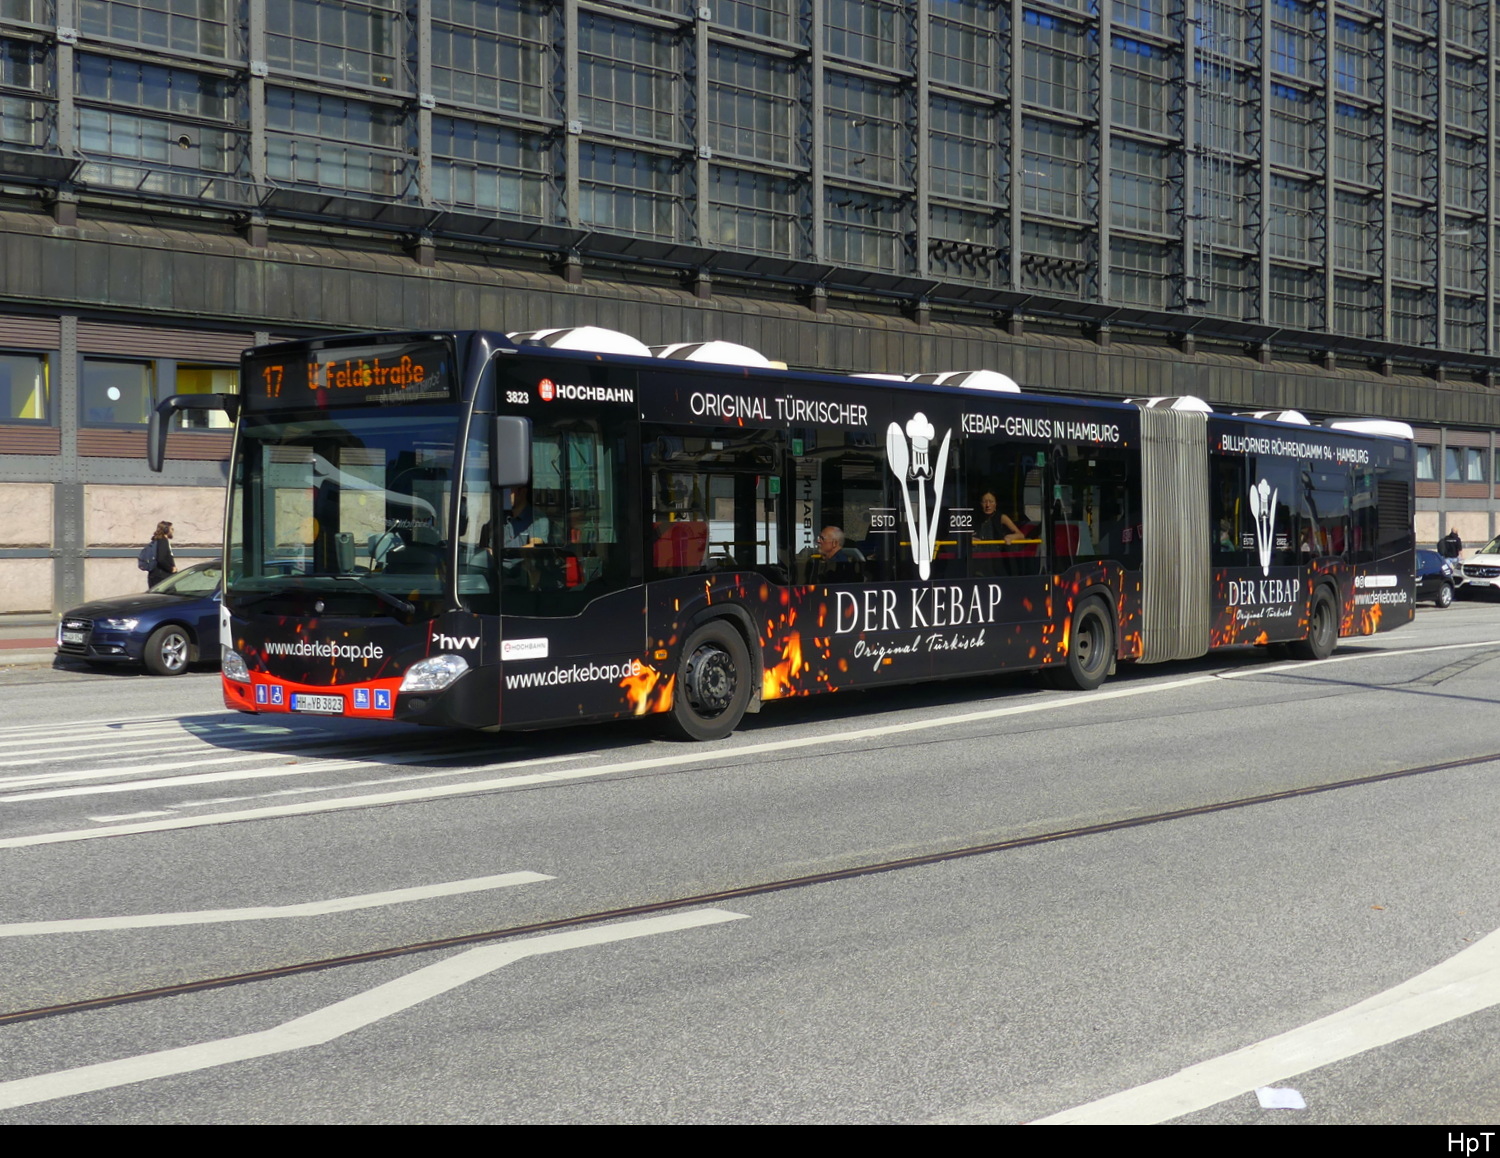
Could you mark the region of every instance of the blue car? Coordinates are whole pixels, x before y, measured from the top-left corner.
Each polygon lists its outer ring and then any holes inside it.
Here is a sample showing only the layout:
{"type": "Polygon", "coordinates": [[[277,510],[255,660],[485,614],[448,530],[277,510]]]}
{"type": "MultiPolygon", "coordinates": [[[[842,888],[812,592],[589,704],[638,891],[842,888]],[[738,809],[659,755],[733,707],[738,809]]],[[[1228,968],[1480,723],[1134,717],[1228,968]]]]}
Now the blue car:
{"type": "Polygon", "coordinates": [[[1420,548],[1416,552],[1416,582],[1415,601],[1432,600],[1436,607],[1444,609],[1452,605],[1459,574],[1452,562],[1435,551],[1420,548]]]}
{"type": "Polygon", "coordinates": [[[94,664],[143,664],[150,673],[177,676],[198,660],[219,662],[219,613],[222,584],[222,565],[217,561],[197,564],[174,573],[147,592],[96,601],[68,611],[58,624],[57,655],[94,664]]]}

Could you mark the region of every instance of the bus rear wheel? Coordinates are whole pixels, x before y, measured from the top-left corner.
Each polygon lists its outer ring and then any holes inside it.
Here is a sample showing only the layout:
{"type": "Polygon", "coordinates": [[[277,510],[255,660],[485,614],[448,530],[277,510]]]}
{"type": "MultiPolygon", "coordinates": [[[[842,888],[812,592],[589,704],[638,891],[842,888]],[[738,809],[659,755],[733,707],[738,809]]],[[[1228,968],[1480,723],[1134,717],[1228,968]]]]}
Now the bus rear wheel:
{"type": "Polygon", "coordinates": [[[1322,660],[1332,654],[1338,640],[1338,626],[1333,601],[1326,588],[1315,595],[1309,622],[1308,635],[1304,640],[1291,642],[1289,646],[1293,657],[1303,660],[1322,660]]]}
{"type": "Polygon", "coordinates": [[[679,738],[696,741],[711,741],[727,737],[741,721],[749,703],[752,687],[751,661],[745,642],[733,627],[721,620],[706,624],[693,632],[682,650],[672,708],[668,716],[668,729],[679,738]]]}
{"type": "Polygon", "coordinates": [[[1097,599],[1087,599],[1075,610],[1071,626],[1067,659],[1064,664],[1047,670],[1048,681],[1055,687],[1085,691],[1094,690],[1102,684],[1109,673],[1115,654],[1114,629],[1109,613],[1102,602],[1097,599]]]}

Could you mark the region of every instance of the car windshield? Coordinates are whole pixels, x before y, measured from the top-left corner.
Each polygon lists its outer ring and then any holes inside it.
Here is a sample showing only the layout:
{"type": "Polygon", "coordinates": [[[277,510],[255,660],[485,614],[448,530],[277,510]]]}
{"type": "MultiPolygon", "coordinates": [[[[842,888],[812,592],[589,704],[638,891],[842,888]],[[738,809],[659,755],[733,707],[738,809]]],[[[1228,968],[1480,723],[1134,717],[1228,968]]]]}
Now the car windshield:
{"type": "Polygon", "coordinates": [[[1492,540],[1480,549],[1476,554],[1489,555],[1500,554],[1500,537],[1492,540]]]}
{"type": "Polygon", "coordinates": [[[218,563],[207,563],[196,565],[171,575],[150,589],[156,593],[165,593],[183,596],[202,596],[211,594],[218,589],[222,576],[222,566],[218,563]]]}
{"type": "Polygon", "coordinates": [[[441,608],[451,549],[447,538],[453,479],[457,417],[451,407],[412,406],[335,410],[277,420],[251,419],[242,425],[233,472],[227,602],[235,611],[301,615],[318,606],[329,614],[360,617],[434,615],[441,608]]]}

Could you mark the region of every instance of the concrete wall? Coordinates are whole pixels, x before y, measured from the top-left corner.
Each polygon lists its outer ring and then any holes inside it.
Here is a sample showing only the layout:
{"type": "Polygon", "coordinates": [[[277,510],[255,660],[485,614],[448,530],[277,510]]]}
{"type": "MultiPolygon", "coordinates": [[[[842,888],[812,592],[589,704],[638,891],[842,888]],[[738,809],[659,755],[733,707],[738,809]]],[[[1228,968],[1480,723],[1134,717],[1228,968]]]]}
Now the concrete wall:
{"type": "MultiPolygon", "coordinates": [[[[149,538],[161,518],[174,522],[174,548],[217,551],[221,546],[224,491],[217,487],[173,487],[94,484],[84,487],[84,522],[83,599],[91,600],[144,590],[146,577],[137,567],[134,554],[149,538]]],[[[39,613],[64,610],[55,606],[58,551],[55,537],[54,484],[0,482],[0,550],[7,552],[0,560],[0,614],[39,613]]]]}
{"type": "Polygon", "coordinates": [[[31,559],[12,559],[0,559],[0,614],[50,611],[53,603],[53,561],[47,558],[31,559]]]}
{"type": "MultiPolygon", "coordinates": [[[[47,483],[0,483],[0,548],[50,549],[53,541],[53,486],[47,483]]],[[[53,601],[53,560],[49,557],[21,558],[0,558],[0,613],[50,611],[53,601]]]]}
{"type": "Polygon", "coordinates": [[[86,541],[90,547],[138,547],[148,540],[161,519],[173,523],[174,547],[216,547],[221,543],[225,492],[218,488],[190,487],[126,486],[91,484],[84,488],[86,541]]]}
{"type": "MultiPolygon", "coordinates": [[[[1491,538],[1489,513],[1482,511],[1451,511],[1447,513],[1446,526],[1448,530],[1456,530],[1464,544],[1463,556],[1467,557],[1473,554],[1491,538]]],[[[1423,538],[1419,531],[1418,542],[1424,542],[1423,538]]]]}
{"type": "MultiPolygon", "coordinates": [[[[150,538],[160,520],[173,522],[173,548],[180,552],[184,548],[219,548],[222,540],[222,525],[225,493],[219,488],[195,487],[124,486],[93,484],[84,487],[84,520],[87,548],[141,548],[150,538]]],[[[84,596],[91,600],[143,590],[146,578],[133,558],[93,557],[84,560],[84,596]]]]}
{"type": "Polygon", "coordinates": [[[48,483],[0,483],[0,547],[43,547],[51,545],[53,534],[53,487],[48,483]]]}

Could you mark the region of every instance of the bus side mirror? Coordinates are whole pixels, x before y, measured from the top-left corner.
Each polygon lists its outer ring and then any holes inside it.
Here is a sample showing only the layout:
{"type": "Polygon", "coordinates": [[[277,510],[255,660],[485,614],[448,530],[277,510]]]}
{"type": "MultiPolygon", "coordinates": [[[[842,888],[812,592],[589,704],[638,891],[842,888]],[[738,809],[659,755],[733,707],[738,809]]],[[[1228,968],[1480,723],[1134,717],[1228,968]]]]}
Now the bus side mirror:
{"type": "Polygon", "coordinates": [[[496,489],[526,484],[529,480],[531,472],[531,424],[529,419],[522,417],[498,415],[493,418],[490,445],[490,462],[491,484],[496,489]]]}
{"type": "Polygon", "coordinates": [[[241,400],[238,395],[217,393],[213,394],[181,394],[169,396],[161,401],[151,413],[148,428],[148,466],[151,471],[159,473],[162,469],[170,420],[175,413],[182,410],[216,410],[225,412],[232,424],[237,419],[241,400]]]}

